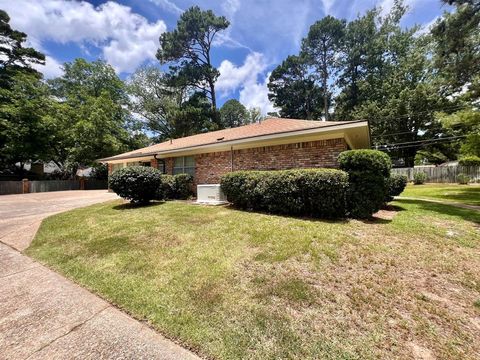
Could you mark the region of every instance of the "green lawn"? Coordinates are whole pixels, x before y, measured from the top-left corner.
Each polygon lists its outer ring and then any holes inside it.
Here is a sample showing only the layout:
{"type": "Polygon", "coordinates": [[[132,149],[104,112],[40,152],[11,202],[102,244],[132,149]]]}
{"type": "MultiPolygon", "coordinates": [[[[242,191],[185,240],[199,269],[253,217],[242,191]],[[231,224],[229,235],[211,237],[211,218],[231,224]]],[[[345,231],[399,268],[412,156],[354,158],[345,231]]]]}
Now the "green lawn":
{"type": "Polygon", "coordinates": [[[480,205],[480,185],[474,185],[476,184],[468,185],[446,184],[429,184],[417,185],[409,184],[401,195],[402,196],[441,200],[456,202],[472,205],[480,205]]]}
{"type": "Polygon", "coordinates": [[[476,359],[480,351],[480,212],[431,203],[403,200],[395,202],[395,210],[385,211],[374,221],[327,221],[293,218],[238,211],[225,207],[208,207],[179,202],[169,202],[135,209],[119,201],[101,204],[56,215],[45,220],[27,253],[42,262],[112,302],[137,318],[147,321],[162,333],[206,357],[222,359],[346,359],[411,358],[417,353],[445,359],[476,359]]]}

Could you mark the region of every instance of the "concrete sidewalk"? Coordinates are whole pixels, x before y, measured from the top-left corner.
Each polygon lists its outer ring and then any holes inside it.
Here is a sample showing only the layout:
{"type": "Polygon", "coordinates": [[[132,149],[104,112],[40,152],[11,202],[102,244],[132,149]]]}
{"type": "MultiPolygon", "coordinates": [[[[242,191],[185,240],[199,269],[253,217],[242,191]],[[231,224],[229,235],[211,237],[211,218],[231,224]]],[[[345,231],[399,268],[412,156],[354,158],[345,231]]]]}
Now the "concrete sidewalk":
{"type": "Polygon", "coordinates": [[[132,318],[100,298],[12,248],[26,248],[30,243],[42,219],[54,213],[107,200],[114,199],[115,195],[103,191],[95,193],[81,191],[0,196],[0,240],[13,246],[0,243],[0,359],[12,360],[17,359],[199,359],[196,355],[165,338],[144,324],[132,318]]]}

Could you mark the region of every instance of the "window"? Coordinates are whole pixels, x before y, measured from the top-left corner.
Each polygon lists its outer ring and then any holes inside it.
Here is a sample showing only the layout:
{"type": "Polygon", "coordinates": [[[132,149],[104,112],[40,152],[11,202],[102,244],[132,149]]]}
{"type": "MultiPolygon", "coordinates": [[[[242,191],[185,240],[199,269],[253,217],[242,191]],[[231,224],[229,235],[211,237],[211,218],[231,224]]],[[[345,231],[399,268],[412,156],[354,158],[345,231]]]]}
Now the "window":
{"type": "Polygon", "coordinates": [[[114,163],[113,165],[112,163],[111,169],[112,173],[119,169],[123,168],[124,166],[124,164],[122,163],[114,163]]]}
{"type": "Polygon", "coordinates": [[[164,174],[166,173],[165,162],[165,160],[163,159],[158,159],[157,162],[157,169],[160,170],[161,173],[164,174]]]}
{"type": "Polygon", "coordinates": [[[174,162],[173,175],[185,173],[194,176],[195,174],[195,161],[193,156],[188,156],[184,157],[178,157],[174,159],[174,162]]]}
{"type": "Polygon", "coordinates": [[[151,165],[151,163],[149,162],[140,162],[136,161],[138,162],[127,162],[126,166],[141,166],[150,167],[151,165]]]}

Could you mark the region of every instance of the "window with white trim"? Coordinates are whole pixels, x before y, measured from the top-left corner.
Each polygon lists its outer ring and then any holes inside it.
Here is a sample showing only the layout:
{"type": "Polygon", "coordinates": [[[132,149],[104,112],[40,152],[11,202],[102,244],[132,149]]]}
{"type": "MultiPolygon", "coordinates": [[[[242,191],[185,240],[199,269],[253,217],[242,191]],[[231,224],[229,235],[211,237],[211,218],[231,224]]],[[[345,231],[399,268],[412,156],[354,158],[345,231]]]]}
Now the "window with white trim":
{"type": "Polygon", "coordinates": [[[195,175],[195,161],[193,156],[186,156],[184,157],[176,157],[174,160],[173,175],[187,173],[185,174],[189,174],[193,176],[195,175]]]}

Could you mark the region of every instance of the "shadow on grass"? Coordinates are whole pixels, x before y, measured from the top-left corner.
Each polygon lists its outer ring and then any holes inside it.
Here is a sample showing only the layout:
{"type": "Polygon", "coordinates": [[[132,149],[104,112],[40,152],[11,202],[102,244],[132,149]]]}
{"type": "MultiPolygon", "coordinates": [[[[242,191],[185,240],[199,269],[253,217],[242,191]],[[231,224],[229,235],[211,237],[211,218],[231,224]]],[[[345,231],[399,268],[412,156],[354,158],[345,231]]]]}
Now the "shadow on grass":
{"type": "Polygon", "coordinates": [[[124,203],[111,207],[115,210],[121,210],[119,211],[127,210],[145,208],[154,207],[159,206],[165,203],[164,201],[157,201],[153,202],[150,202],[145,204],[131,203],[124,203]]]}
{"type": "Polygon", "coordinates": [[[303,215],[291,215],[287,214],[275,213],[264,211],[249,209],[245,209],[236,207],[232,204],[223,205],[219,206],[229,210],[241,212],[246,213],[262,215],[266,215],[279,218],[283,218],[287,219],[298,220],[313,222],[320,222],[336,224],[348,223],[352,219],[346,218],[326,218],[318,217],[303,215]]]}
{"type": "Polygon", "coordinates": [[[430,202],[426,200],[396,199],[395,202],[402,204],[408,204],[415,205],[424,210],[431,211],[460,218],[480,225],[480,211],[469,209],[460,208],[455,206],[436,203],[430,202]]]}

